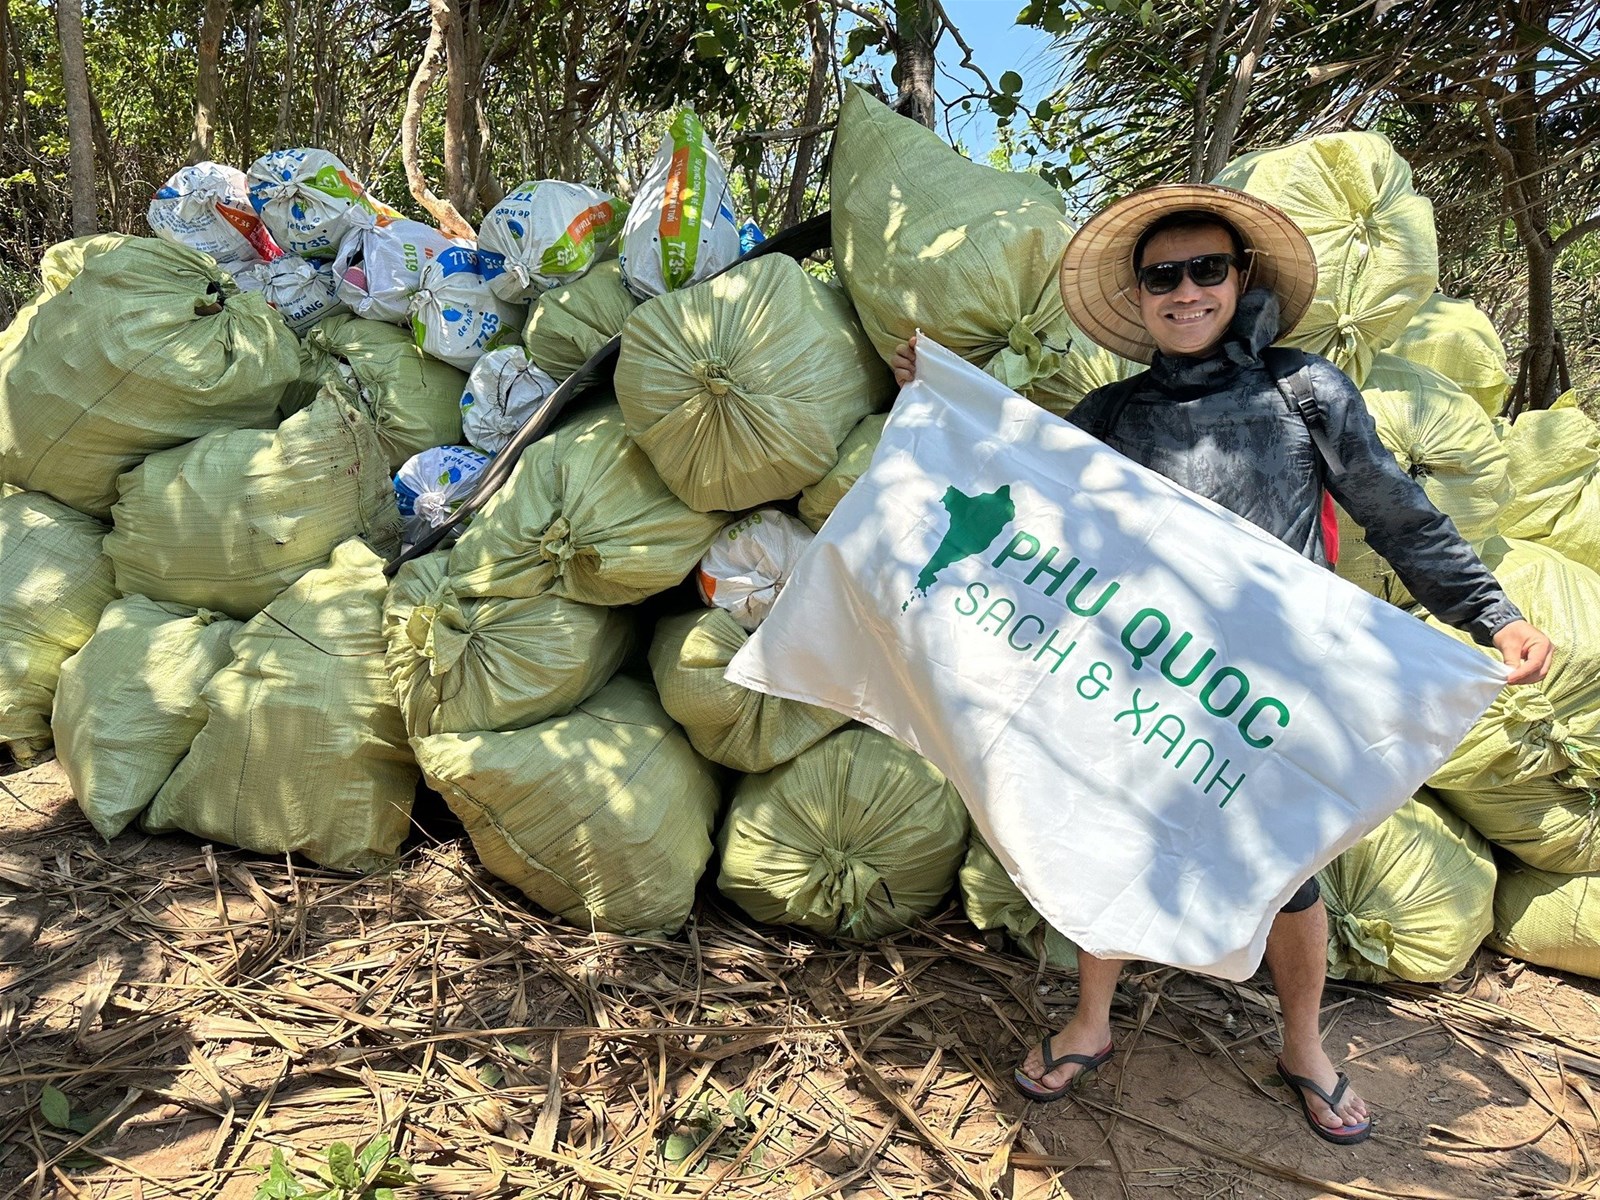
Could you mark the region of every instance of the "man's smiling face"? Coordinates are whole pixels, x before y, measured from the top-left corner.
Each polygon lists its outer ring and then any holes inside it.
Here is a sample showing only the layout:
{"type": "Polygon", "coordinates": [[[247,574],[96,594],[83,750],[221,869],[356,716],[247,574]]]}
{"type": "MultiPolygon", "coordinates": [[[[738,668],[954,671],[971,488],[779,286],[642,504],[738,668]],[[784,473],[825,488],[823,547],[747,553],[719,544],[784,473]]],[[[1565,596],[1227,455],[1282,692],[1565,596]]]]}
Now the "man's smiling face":
{"type": "MultiPolygon", "coordinates": [[[[1163,354],[1170,356],[1196,356],[1212,350],[1221,340],[1234,316],[1240,289],[1238,268],[1230,268],[1224,282],[1211,287],[1199,287],[1186,272],[1179,286],[1172,292],[1154,296],[1140,286],[1138,294],[1142,322],[1163,354]]],[[[1226,230],[1215,226],[1170,229],[1154,235],[1144,247],[1140,266],[1170,261],[1182,261],[1206,254],[1232,254],[1233,242],[1226,230]]]]}

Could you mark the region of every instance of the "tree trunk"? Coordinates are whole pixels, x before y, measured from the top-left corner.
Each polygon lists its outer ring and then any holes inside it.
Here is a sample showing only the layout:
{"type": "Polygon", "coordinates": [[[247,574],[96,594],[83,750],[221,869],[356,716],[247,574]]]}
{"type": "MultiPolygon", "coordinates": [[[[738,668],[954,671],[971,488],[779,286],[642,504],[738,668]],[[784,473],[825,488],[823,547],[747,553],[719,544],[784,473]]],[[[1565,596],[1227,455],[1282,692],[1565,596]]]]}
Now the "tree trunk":
{"type": "Polygon", "coordinates": [[[896,32],[894,43],[899,81],[899,97],[896,108],[900,113],[930,128],[934,127],[936,114],[935,71],[935,21],[933,9],[928,0],[895,0],[896,32]]]}
{"type": "Polygon", "coordinates": [[[420,160],[419,134],[423,105],[437,75],[438,64],[445,47],[445,32],[439,21],[439,6],[435,0],[430,6],[430,34],[421,61],[409,87],[401,127],[402,158],[411,194],[434,219],[440,230],[450,237],[476,238],[475,231],[448,199],[442,199],[433,192],[423,172],[420,160]]]}
{"type": "Polygon", "coordinates": [[[445,123],[443,151],[446,190],[452,207],[464,216],[471,211],[471,173],[469,167],[466,127],[467,111],[467,74],[469,69],[460,0],[429,0],[429,10],[436,27],[442,31],[445,52],[446,88],[445,123]]]}
{"type": "Polygon", "coordinates": [[[1258,61],[1282,7],[1283,0],[1264,0],[1254,15],[1227,91],[1211,132],[1204,165],[1203,179],[1209,180],[1217,175],[1227,163],[1245,106],[1258,61]]]}
{"type": "Polygon", "coordinates": [[[224,26],[228,17],[228,0],[206,0],[201,22],[198,44],[198,66],[196,79],[194,128],[188,160],[191,164],[212,158],[221,86],[219,64],[219,58],[224,26]]]}
{"type": "MultiPolygon", "coordinates": [[[[105,187],[110,229],[126,229],[131,227],[134,215],[123,211],[126,197],[124,190],[118,183],[117,159],[101,107],[96,97],[91,92],[90,99],[91,126],[93,131],[96,161],[105,166],[105,187]]],[[[140,216],[145,215],[141,209],[140,216]]]]}
{"type": "Polygon", "coordinates": [[[1557,344],[1559,336],[1555,320],[1553,278],[1555,255],[1547,246],[1526,247],[1528,254],[1528,344],[1525,366],[1524,408],[1547,409],[1560,393],[1557,344]]]}
{"type": "Polygon", "coordinates": [[[273,148],[283,148],[288,145],[292,128],[292,105],[294,85],[294,68],[297,39],[298,0],[284,0],[285,15],[284,58],[280,91],[278,119],[275,130],[273,148]]]}
{"type": "Polygon", "coordinates": [[[1191,183],[1205,183],[1206,153],[1210,130],[1207,117],[1210,86],[1217,67],[1222,42],[1226,34],[1233,7],[1233,0],[1220,0],[1219,10],[1210,36],[1197,79],[1193,107],[1191,151],[1187,180],[1191,183]]]}
{"type": "Polygon", "coordinates": [[[1523,355],[1513,410],[1547,408],[1559,393],[1559,333],[1555,323],[1553,277],[1556,253],[1550,230],[1550,216],[1544,178],[1549,165],[1537,138],[1541,104],[1537,88],[1537,60],[1545,35],[1545,29],[1518,21],[1511,33],[1516,60],[1511,87],[1496,114],[1485,99],[1477,106],[1491,152],[1501,177],[1504,199],[1528,261],[1528,345],[1523,355]]]}
{"type": "Polygon", "coordinates": [[[260,42],[260,32],[263,14],[261,4],[257,3],[252,8],[247,22],[243,61],[245,70],[238,122],[236,126],[235,138],[240,164],[246,167],[256,158],[254,144],[254,101],[257,55],[260,42]]]}
{"type": "MultiPolygon", "coordinates": [[[[799,124],[803,128],[815,127],[820,121],[827,89],[831,52],[828,23],[824,20],[819,0],[809,0],[806,11],[811,34],[811,59],[807,93],[799,124]]],[[[788,228],[803,219],[807,187],[814,163],[820,133],[812,132],[798,138],[792,173],[783,211],[782,226],[788,228]]]]}
{"type": "Polygon", "coordinates": [[[56,0],[56,23],[60,46],[67,113],[71,194],[72,231],[75,237],[98,232],[95,187],[95,162],[89,86],[84,47],[82,0],[56,0]]]}
{"type": "Polygon", "coordinates": [[[9,121],[13,104],[13,60],[21,67],[20,48],[14,46],[9,0],[0,0],[0,129],[9,121]]]}

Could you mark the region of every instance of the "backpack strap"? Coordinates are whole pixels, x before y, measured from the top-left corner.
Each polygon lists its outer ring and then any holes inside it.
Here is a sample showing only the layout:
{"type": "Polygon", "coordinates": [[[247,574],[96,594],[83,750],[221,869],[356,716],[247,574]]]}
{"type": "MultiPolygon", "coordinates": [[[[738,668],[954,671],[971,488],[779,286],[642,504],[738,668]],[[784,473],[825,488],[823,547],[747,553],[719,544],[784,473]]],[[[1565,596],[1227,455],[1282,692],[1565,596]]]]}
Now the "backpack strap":
{"type": "Polygon", "coordinates": [[[1305,353],[1297,348],[1273,346],[1263,351],[1261,357],[1290,410],[1298,415],[1305,425],[1326,471],[1326,478],[1337,480],[1344,475],[1345,470],[1327,426],[1325,417],[1316,402],[1313,383],[1305,353]]]}
{"type": "Polygon", "coordinates": [[[1103,442],[1109,442],[1109,437],[1119,422],[1122,414],[1129,401],[1129,393],[1124,389],[1118,389],[1112,400],[1104,406],[1091,424],[1084,428],[1090,435],[1103,442]]]}

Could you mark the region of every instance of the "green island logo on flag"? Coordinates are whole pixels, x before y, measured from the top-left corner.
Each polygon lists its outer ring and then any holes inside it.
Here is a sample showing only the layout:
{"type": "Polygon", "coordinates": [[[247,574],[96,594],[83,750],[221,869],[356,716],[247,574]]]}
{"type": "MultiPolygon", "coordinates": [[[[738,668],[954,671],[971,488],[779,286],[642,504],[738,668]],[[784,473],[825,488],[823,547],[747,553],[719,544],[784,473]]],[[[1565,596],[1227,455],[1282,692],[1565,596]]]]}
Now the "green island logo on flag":
{"type": "Polygon", "coordinates": [[[911,596],[902,604],[901,611],[906,612],[912,600],[925,596],[943,570],[964,559],[985,553],[1015,516],[1015,507],[1011,498],[1009,485],[1003,485],[995,491],[978,495],[969,495],[952,486],[947,488],[940,502],[950,519],[949,530],[919,574],[911,596]]]}

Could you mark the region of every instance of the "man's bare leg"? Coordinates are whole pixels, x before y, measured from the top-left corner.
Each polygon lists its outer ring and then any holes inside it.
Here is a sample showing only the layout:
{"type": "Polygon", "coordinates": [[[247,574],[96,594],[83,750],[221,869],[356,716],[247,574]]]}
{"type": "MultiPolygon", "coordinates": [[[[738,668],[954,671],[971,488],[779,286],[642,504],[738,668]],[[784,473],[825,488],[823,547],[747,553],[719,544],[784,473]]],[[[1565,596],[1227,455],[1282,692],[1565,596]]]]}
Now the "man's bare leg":
{"type": "MultiPolygon", "coordinates": [[[[1096,958],[1079,951],[1079,998],[1074,1014],[1066,1026],[1051,1038],[1051,1052],[1053,1057],[1069,1054],[1095,1055],[1104,1050],[1111,1040],[1111,1006],[1123,964],[1121,960],[1096,958]]],[[[1053,1090],[1063,1087],[1083,1068],[1077,1064],[1064,1064],[1044,1075],[1044,1060],[1038,1046],[1033,1046],[1022,1063],[1022,1072],[1031,1077],[1042,1089],[1053,1090]]]]}
{"type": "MultiPolygon", "coordinates": [[[[1337,1071],[1324,1050],[1320,1037],[1320,1008],[1326,974],[1327,920],[1325,905],[1320,898],[1307,909],[1294,913],[1279,913],[1270,928],[1265,958],[1282,1009],[1283,1035],[1282,1063],[1290,1073],[1313,1080],[1331,1095],[1337,1083],[1337,1071]]],[[[1305,1094],[1315,1120],[1332,1131],[1368,1120],[1368,1106],[1348,1087],[1336,1111],[1310,1092],[1305,1094]]]]}

